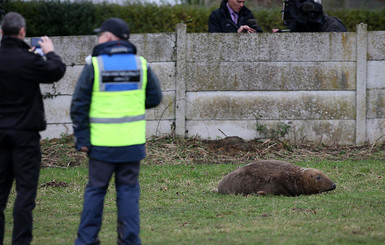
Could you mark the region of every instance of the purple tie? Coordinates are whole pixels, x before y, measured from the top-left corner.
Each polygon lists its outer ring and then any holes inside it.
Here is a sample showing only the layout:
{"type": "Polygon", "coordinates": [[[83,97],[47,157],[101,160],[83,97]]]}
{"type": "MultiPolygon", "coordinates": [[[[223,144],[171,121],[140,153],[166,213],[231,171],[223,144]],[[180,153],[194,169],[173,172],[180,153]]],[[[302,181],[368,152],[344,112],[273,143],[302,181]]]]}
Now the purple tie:
{"type": "Polygon", "coordinates": [[[232,14],[232,18],[235,23],[237,23],[238,16],[234,11],[232,14]]]}

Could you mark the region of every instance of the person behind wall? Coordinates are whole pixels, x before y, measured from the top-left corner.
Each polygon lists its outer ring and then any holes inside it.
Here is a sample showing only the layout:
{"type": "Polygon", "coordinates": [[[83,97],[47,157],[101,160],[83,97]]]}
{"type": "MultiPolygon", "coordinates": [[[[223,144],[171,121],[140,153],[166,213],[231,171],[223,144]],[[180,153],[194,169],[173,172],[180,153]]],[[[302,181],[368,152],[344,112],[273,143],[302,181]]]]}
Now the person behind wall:
{"type": "Polygon", "coordinates": [[[54,53],[54,47],[50,38],[44,36],[39,43],[46,58],[34,53],[30,46],[24,40],[26,33],[26,26],[25,19],[19,14],[15,12],[9,12],[2,18],[1,27],[2,37],[0,51],[0,244],[3,244],[5,224],[4,212],[14,178],[16,182],[16,198],[13,210],[13,225],[12,244],[28,244],[32,241],[33,219],[32,212],[34,208],[41,162],[40,139],[39,131],[46,129],[46,125],[42,96],[38,83],[52,83],[61,79],[64,75],[66,67],[59,56],[54,53]]]}
{"type": "MultiPolygon", "coordinates": [[[[290,32],[346,32],[347,29],[339,18],[329,16],[324,13],[322,3],[321,5],[321,0],[285,0],[284,4],[283,15],[284,24],[288,27],[290,32]]],[[[282,30],[277,29],[273,29],[273,32],[278,32],[282,30]]]]}
{"type": "Polygon", "coordinates": [[[71,118],[73,122],[76,149],[88,153],[89,161],[89,179],[85,190],[83,208],[75,244],[100,244],[98,234],[101,227],[104,200],[110,179],[114,173],[117,196],[117,217],[118,244],[141,244],[139,233],[140,229],[139,218],[139,197],[140,193],[138,177],[140,168],[140,162],[145,156],[145,130],[146,126],[145,115],[145,109],[156,107],[161,102],[162,94],[158,79],[143,57],[136,55],[136,47],[128,41],[129,35],[129,29],[125,21],[119,18],[110,18],[102,23],[101,27],[95,30],[98,34],[98,43],[92,51],[92,58],[85,66],[78,80],[73,97],[71,107],[71,118]]]}
{"type": "Polygon", "coordinates": [[[261,28],[258,25],[251,11],[244,5],[246,1],[244,0],[222,0],[220,7],[212,12],[209,17],[209,32],[214,33],[251,33],[262,32],[261,28]]]}

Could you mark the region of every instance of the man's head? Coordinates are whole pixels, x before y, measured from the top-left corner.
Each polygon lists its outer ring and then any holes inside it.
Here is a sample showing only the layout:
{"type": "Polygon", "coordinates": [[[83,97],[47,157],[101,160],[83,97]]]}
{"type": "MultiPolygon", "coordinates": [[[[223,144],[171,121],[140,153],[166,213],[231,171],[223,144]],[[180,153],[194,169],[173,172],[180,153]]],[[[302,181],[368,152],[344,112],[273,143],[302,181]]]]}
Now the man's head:
{"type": "Polygon", "coordinates": [[[231,9],[237,13],[241,12],[240,11],[244,6],[245,0],[228,0],[228,4],[231,9]]]}
{"type": "Polygon", "coordinates": [[[98,44],[110,41],[121,40],[128,40],[130,32],[128,26],[125,21],[119,18],[110,18],[102,23],[101,27],[94,30],[94,32],[98,33],[99,38],[98,39],[98,44]]]}
{"type": "Polygon", "coordinates": [[[23,39],[25,38],[26,33],[25,29],[26,25],[25,19],[19,14],[15,12],[9,12],[4,16],[2,21],[1,24],[2,35],[7,36],[11,36],[23,39]]]}

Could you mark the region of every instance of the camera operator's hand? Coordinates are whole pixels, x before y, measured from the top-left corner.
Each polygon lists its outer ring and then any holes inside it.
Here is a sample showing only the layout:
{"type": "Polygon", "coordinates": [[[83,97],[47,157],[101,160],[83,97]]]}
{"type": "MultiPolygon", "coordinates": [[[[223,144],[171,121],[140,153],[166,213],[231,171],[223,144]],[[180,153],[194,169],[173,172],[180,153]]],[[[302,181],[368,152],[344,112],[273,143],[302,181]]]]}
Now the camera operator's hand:
{"type": "Polygon", "coordinates": [[[240,27],[237,32],[240,33],[256,33],[256,30],[246,25],[244,25],[240,27]]]}
{"type": "Polygon", "coordinates": [[[50,52],[53,52],[54,50],[53,44],[51,40],[51,39],[46,36],[42,36],[44,37],[41,37],[41,41],[38,41],[39,46],[40,45],[42,50],[44,54],[46,54],[50,52]]]}

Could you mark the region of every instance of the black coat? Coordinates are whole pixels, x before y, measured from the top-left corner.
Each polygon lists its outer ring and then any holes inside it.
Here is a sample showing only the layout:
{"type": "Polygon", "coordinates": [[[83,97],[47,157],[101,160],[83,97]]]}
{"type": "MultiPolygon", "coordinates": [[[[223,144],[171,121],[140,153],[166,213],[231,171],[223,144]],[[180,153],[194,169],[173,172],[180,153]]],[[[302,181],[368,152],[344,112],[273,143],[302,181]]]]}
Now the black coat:
{"type": "Polygon", "coordinates": [[[332,17],[327,15],[324,16],[323,27],[322,25],[323,32],[347,32],[347,29],[340,19],[336,17],[332,17]]]}
{"type": "MultiPolygon", "coordinates": [[[[234,23],[227,8],[226,4],[229,0],[223,0],[219,8],[215,10],[210,14],[209,21],[209,32],[214,33],[236,33],[240,26],[245,25],[249,25],[250,27],[249,20],[251,19],[255,19],[252,13],[248,8],[244,6],[239,13],[238,23],[234,23]]],[[[258,25],[257,32],[262,32],[261,28],[258,25]]]]}
{"type": "Polygon", "coordinates": [[[41,56],[30,51],[30,46],[20,39],[4,36],[1,41],[0,54],[0,129],[11,129],[40,131],[46,129],[46,123],[42,97],[39,85],[39,83],[51,83],[62,78],[65,72],[66,68],[60,57],[53,52],[46,54],[46,62],[41,56]]]}

